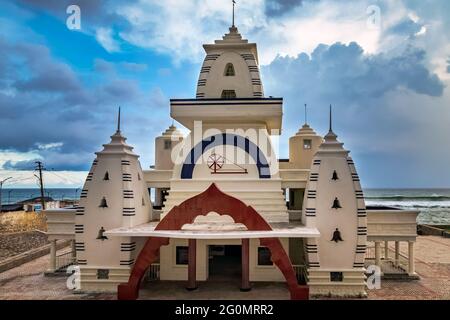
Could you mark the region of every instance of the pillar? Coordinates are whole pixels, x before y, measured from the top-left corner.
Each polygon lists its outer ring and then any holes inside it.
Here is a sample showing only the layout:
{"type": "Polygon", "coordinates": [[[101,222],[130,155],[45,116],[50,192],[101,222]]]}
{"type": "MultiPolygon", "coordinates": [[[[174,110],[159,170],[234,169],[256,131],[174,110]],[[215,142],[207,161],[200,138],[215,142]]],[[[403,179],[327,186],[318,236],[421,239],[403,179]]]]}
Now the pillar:
{"type": "Polygon", "coordinates": [[[385,246],[384,251],[385,249],[384,255],[384,259],[387,260],[389,259],[389,242],[387,241],[385,241],[385,246]]]}
{"type": "Polygon", "coordinates": [[[400,247],[400,245],[399,241],[395,241],[395,266],[398,266],[399,264],[400,247]]]}
{"type": "Polygon", "coordinates": [[[381,264],[380,259],[381,261],[380,252],[380,242],[376,241],[375,244],[375,265],[379,266],[380,268],[381,266],[381,264]]]}
{"type": "Polygon", "coordinates": [[[193,290],[197,289],[196,280],[196,239],[189,239],[188,242],[188,283],[187,290],[193,290]]]}
{"type": "Polygon", "coordinates": [[[251,289],[249,279],[249,239],[242,239],[241,254],[242,271],[241,280],[241,286],[240,290],[243,291],[250,291],[251,289]]]}
{"type": "Polygon", "coordinates": [[[414,241],[409,241],[408,244],[408,256],[409,260],[408,267],[408,274],[411,275],[415,275],[415,271],[414,252],[414,241]]]}
{"type": "Polygon", "coordinates": [[[51,240],[50,255],[50,263],[48,272],[55,272],[56,270],[56,240],[51,240]]]}

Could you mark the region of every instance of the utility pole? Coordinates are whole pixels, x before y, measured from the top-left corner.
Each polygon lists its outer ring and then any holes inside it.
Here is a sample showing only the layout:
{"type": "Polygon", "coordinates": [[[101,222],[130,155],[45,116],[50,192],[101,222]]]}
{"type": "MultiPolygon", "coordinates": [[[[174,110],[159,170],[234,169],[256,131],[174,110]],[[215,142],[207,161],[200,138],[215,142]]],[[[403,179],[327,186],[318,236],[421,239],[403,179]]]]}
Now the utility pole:
{"type": "Polygon", "coordinates": [[[41,161],[35,161],[36,165],[36,169],[39,173],[39,178],[38,176],[39,181],[41,198],[41,206],[42,206],[41,210],[45,210],[45,198],[44,191],[43,176],[42,172],[44,169],[43,165],[41,161]]]}
{"type": "Polygon", "coordinates": [[[3,184],[8,180],[12,178],[13,177],[9,177],[3,180],[0,180],[0,214],[2,211],[2,192],[3,184]]]}

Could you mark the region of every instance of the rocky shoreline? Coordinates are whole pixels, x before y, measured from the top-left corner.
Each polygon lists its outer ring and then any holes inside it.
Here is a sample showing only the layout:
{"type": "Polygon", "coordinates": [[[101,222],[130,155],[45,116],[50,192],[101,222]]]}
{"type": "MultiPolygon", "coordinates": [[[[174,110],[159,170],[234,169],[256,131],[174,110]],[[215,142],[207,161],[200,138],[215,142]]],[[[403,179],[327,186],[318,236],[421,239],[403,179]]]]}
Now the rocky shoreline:
{"type": "Polygon", "coordinates": [[[49,243],[47,239],[47,235],[45,233],[35,230],[37,231],[31,231],[10,233],[6,233],[0,234],[0,261],[4,260],[8,258],[22,253],[33,249],[41,247],[49,243]]]}

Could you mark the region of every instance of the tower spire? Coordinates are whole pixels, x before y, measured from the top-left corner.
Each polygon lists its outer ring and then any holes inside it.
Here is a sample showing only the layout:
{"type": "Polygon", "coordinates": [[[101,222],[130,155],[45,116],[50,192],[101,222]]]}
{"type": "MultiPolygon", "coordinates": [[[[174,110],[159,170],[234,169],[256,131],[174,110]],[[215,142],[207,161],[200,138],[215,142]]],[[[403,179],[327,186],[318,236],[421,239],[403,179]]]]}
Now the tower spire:
{"type": "Polygon", "coordinates": [[[236,1],[234,0],[232,0],[232,4],[233,8],[232,13],[232,26],[234,29],[235,25],[235,7],[236,1]]]}
{"type": "Polygon", "coordinates": [[[304,106],[305,120],[305,126],[307,123],[307,105],[305,102],[304,106]]]}
{"type": "Polygon", "coordinates": [[[118,114],[117,127],[117,133],[120,134],[120,130],[121,118],[121,107],[119,106],[118,114]]]}
{"type": "Polygon", "coordinates": [[[330,103],[329,110],[329,132],[333,132],[332,129],[332,106],[330,103]]]}

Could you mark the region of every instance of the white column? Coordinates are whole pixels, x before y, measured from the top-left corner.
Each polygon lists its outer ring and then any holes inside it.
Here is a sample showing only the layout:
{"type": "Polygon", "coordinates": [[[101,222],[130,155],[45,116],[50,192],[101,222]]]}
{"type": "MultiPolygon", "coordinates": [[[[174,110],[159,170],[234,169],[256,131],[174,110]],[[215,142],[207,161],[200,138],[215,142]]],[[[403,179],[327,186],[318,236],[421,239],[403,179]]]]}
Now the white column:
{"type": "Polygon", "coordinates": [[[50,263],[48,272],[55,272],[56,270],[56,240],[52,240],[51,242],[50,255],[50,263]]]}
{"type": "Polygon", "coordinates": [[[409,259],[408,270],[409,268],[408,273],[409,275],[413,275],[417,274],[415,272],[414,251],[414,241],[409,241],[408,244],[408,257],[409,259]]]}
{"type": "Polygon", "coordinates": [[[389,242],[387,241],[385,241],[385,249],[384,247],[385,251],[384,256],[385,260],[388,260],[389,258],[389,242]]]}
{"type": "Polygon", "coordinates": [[[380,255],[380,242],[376,241],[375,244],[375,265],[379,266],[380,267],[381,267],[380,258],[381,258],[380,255]]]}
{"type": "Polygon", "coordinates": [[[400,247],[400,245],[399,241],[395,241],[395,266],[398,266],[399,264],[400,247]]]}

